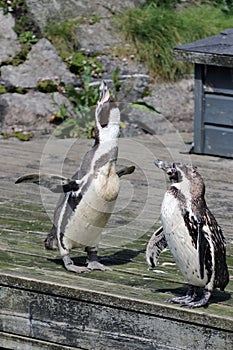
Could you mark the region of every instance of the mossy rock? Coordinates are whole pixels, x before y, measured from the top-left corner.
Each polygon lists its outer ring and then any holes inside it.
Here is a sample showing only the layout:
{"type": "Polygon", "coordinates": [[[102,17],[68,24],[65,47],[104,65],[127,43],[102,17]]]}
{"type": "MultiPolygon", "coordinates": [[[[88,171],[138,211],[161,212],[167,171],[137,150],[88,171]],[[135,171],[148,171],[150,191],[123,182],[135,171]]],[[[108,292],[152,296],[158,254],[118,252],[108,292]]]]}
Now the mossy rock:
{"type": "Polygon", "coordinates": [[[101,74],[104,70],[102,66],[98,60],[96,58],[90,57],[79,51],[70,56],[69,59],[66,60],[68,63],[70,71],[75,74],[81,74],[87,68],[85,67],[90,67],[90,72],[91,76],[97,76],[101,74]]]}
{"type": "Polygon", "coordinates": [[[7,91],[6,87],[0,84],[0,94],[8,93],[7,92],[7,91]]]}
{"type": "Polygon", "coordinates": [[[50,79],[47,80],[39,81],[36,86],[36,89],[41,92],[44,93],[48,93],[57,92],[58,85],[52,80],[48,80],[50,79]]]}

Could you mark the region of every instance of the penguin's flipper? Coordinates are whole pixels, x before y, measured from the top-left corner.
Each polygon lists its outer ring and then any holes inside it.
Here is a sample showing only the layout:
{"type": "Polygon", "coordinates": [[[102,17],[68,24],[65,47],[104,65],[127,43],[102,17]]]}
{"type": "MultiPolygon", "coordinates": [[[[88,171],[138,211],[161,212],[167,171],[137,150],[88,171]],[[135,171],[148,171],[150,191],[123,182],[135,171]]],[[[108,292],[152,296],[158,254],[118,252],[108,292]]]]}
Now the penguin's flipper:
{"type": "Polygon", "coordinates": [[[160,253],[165,250],[167,246],[167,242],[163,231],[163,226],[162,226],[157,230],[155,231],[148,243],[146,251],[146,259],[149,266],[150,267],[154,268],[157,264],[160,253]]]}
{"type": "Polygon", "coordinates": [[[69,179],[58,175],[48,174],[27,174],[29,175],[24,175],[19,178],[15,181],[15,184],[24,183],[33,183],[46,188],[55,193],[65,193],[71,191],[77,191],[79,188],[78,180],[69,179]]]}
{"type": "Polygon", "coordinates": [[[58,175],[48,174],[33,174],[35,173],[31,174],[24,175],[18,178],[15,182],[15,184],[24,183],[34,183],[40,186],[46,187],[46,188],[50,189],[59,184],[59,186],[62,182],[66,182],[69,180],[66,178],[58,175]]]}
{"type": "Polygon", "coordinates": [[[135,170],[135,166],[127,166],[129,167],[125,167],[121,169],[118,171],[117,170],[117,174],[120,178],[121,177],[125,175],[132,174],[135,170]]]}

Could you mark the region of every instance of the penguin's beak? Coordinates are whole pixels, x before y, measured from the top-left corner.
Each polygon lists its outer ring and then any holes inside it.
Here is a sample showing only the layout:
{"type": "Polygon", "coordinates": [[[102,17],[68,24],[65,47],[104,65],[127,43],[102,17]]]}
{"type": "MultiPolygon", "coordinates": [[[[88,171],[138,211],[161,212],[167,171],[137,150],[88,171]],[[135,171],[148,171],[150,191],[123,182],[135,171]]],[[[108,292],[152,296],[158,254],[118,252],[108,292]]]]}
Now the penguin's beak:
{"type": "Polygon", "coordinates": [[[99,97],[98,104],[102,105],[110,100],[110,94],[107,83],[103,80],[101,83],[99,90],[99,97]]]}
{"type": "Polygon", "coordinates": [[[174,175],[175,172],[176,174],[176,167],[175,163],[165,163],[164,161],[157,159],[159,160],[155,160],[154,162],[156,166],[166,172],[166,174],[170,177],[174,175]]]}
{"type": "Polygon", "coordinates": [[[154,164],[160,169],[164,170],[166,173],[168,168],[168,163],[167,165],[164,161],[158,159],[154,161],[154,164]]]}
{"type": "Polygon", "coordinates": [[[101,127],[104,127],[108,125],[109,119],[110,99],[110,92],[108,88],[107,83],[104,81],[102,81],[100,86],[99,93],[99,99],[96,108],[96,118],[99,122],[101,127]]]}

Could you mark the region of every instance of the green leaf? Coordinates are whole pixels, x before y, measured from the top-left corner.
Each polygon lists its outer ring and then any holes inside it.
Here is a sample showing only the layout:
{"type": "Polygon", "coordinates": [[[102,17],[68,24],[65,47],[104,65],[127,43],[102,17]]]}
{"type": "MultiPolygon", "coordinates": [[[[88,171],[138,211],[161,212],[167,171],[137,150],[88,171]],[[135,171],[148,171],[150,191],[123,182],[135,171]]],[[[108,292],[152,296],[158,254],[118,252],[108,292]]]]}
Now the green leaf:
{"type": "Polygon", "coordinates": [[[11,137],[15,137],[22,141],[28,141],[33,137],[33,133],[29,132],[14,131],[11,133],[3,133],[4,140],[5,139],[9,139],[11,137]]]}

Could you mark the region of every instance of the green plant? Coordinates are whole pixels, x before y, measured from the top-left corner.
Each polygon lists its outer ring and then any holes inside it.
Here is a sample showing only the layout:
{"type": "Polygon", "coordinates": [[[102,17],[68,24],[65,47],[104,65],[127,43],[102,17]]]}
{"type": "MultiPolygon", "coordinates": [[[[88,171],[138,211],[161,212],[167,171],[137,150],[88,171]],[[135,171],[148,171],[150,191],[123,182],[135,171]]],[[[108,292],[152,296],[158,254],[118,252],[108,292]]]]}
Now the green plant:
{"type": "Polygon", "coordinates": [[[0,7],[4,9],[4,14],[11,13],[17,13],[18,15],[18,12],[25,11],[27,10],[27,6],[25,1],[21,0],[7,0],[9,1],[4,0],[0,0],[0,7]]]}
{"type": "Polygon", "coordinates": [[[28,52],[30,51],[32,45],[36,43],[41,35],[39,27],[35,24],[28,10],[26,0],[12,0],[4,1],[0,0],[0,5],[4,10],[4,14],[10,12],[15,19],[15,25],[14,29],[16,33],[17,33],[19,37],[19,41],[21,45],[21,49],[19,53],[11,59],[6,61],[2,63],[2,65],[7,64],[11,65],[16,66],[22,63],[26,60],[28,52]]]}
{"type": "Polygon", "coordinates": [[[69,137],[76,137],[83,138],[90,137],[94,126],[94,121],[92,113],[93,112],[93,108],[96,104],[98,99],[98,89],[91,86],[90,81],[90,68],[87,68],[84,72],[82,76],[82,85],[80,89],[76,89],[73,85],[69,85],[65,87],[66,92],[65,93],[66,96],[73,105],[74,109],[74,115],[68,115],[67,108],[63,105],[59,106],[59,112],[53,116],[52,122],[58,124],[63,123],[55,130],[55,136],[64,138],[69,137]]]}
{"type": "MultiPolygon", "coordinates": [[[[65,106],[61,105],[58,113],[52,116],[52,123],[60,124],[56,130],[55,129],[54,135],[61,138],[75,137],[82,138],[89,138],[93,136],[93,131],[95,123],[94,118],[94,107],[97,102],[99,94],[98,88],[90,85],[90,73],[87,69],[84,75],[83,74],[82,89],[79,90],[75,89],[73,85],[66,86],[66,95],[74,107],[75,115],[67,115],[69,114],[65,106]]],[[[160,112],[150,105],[143,101],[136,101],[128,104],[125,108],[129,106],[135,107],[142,110],[158,114],[160,112]]],[[[114,83],[114,89],[111,93],[115,101],[118,92],[124,87],[119,82],[119,76],[120,70],[116,68],[115,75],[116,80],[114,83]],[[118,88],[116,93],[115,89],[118,88]]],[[[120,126],[122,129],[126,127],[125,123],[121,122],[120,126]]]]}
{"type": "Polygon", "coordinates": [[[0,84],[0,94],[11,93],[26,94],[28,91],[28,89],[19,87],[9,86],[5,86],[0,84]]]}
{"type": "Polygon", "coordinates": [[[63,59],[66,58],[72,53],[77,50],[78,44],[77,38],[76,31],[80,23],[80,19],[74,19],[70,20],[67,20],[60,23],[51,24],[46,27],[45,30],[45,34],[44,34],[47,39],[51,41],[56,48],[63,59]]]}
{"type": "Polygon", "coordinates": [[[88,57],[87,55],[80,51],[73,53],[69,55],[65,59],[71,72],[77,75],[81,76],[86,72],[84,71],[88,71],[89,74],[94,77],[99,77],[103,71],[103,67],[102,66],[95,57],[88,57]]]}
{"type": "Polygon", "coordinates": [[[6,87],[0,84],[0,94],[3,94],[7,92],[7,91],[6,87]]]}
{"type": "Polygon", "coordinates": [[[50,93],[58,91],[58,84],[52,80],[48,79],[49,80],[42,80],[37,83],[36,88],[39,91],[45,93],[50,93]]]}
{"type": "Polygon", "coordinates": [[[38,42],[38,38],[35,38],[37,37],[33,34],[34,33],[30,31],[26,31],[22,33],[21,33],[19,37],[19,42],[22,44],[28,43],[31,44],[36,44],[34,43],[38,42]]]}
{"type": "Polygon", "coordinates": [[[113,71],[112,76],[112,78],[114,86],[114,100],[117,100],[118,98],[117,96],[119,91],[124,87],[122,83],[121,83],[119,78],[120,74],[120,68],[118,67],[113,71]]]}
{"type": "Polygon", "coordinates": [[[98,89],[94,88],[90,83],[91,76],[90,73],[90,67],[87,67],[84,71],[82,76],[81,77],[81,87],[79,90],[75,89],[73,85],[71,85],[67,86],[67,91],[66,95],[74,105],[75,107],[75,111],[76,113],[80,113],[82,115],[86,113],[91,108],[96,105],[98,98],[98,89]]]}
{"type": "Polygon", "coordinates": [[[12,137],[19,139],[21,141],[28,141],[33,137],[33,133],[29,132],[19,131],[13,131],[9,133],[6,132],[2,134],[2,135],[4,139],[8,139],[12,137]]]}
{"type": "MultiPolygon", "coordinates": [[[[52,115],[49,121],[49,122],[54,124],[56,125],[60,125],[62,123],[69,117],[66,105],[64,103],[58,106],[59,110],[59,111],[53,114],[52,115]]],[[[56,105],[58,104],[54,102],[55,106],[56,105]]]]}
{"type": "Polygon", "coordinates": [[[4,9],[4,14],[11,13],[15,19],[16,23],[15,24],[15,30],[18,35],[19,35],[27,31],[29,31],[33,32],[35,36],[40,36],[40,32],[39,28],[35,23],[32,18],[32,17],[28,11],[26,0],[7,0],[9,1],[0,0],[0,7],[4,9]]]}
{"type": "Polygon", "coordinates": [[[77,29],[81,22],[81,19],[74,19],[70,20],[67,20],[61,23],[56,24],[52,24],[47,27],[45,31],[45,36],[51,41],[58,51],[60,55],[68,67],[71,72],[81,77],[86,69],[90,69],[90,74],[95,77],[99,77],[103,71],[103,67],[95,57],[90,57],[83,52],[77,51],[78,45],[77,33],[77,29]]]}
{"type": "Polygon", "coordinates": [[[145,63],[150,71],[151,75],[158,80],[168,80],[172,81],[191,73],[191,66],[186,63],[174,61],[173,56],[173,47],[190,42],[212,35],[219,33],[222,29],[233,27],[233,18],[225,13],[218,7],[205,5],[197,6],[191,6],[181,11],[176,11],[170,8],[160,7],[151,4],[143,8],[137,8],[129,10],[124,14],[117,18],[118,28],[122,31],[126,38],[135,49],[137,58],[145,63]]]}

